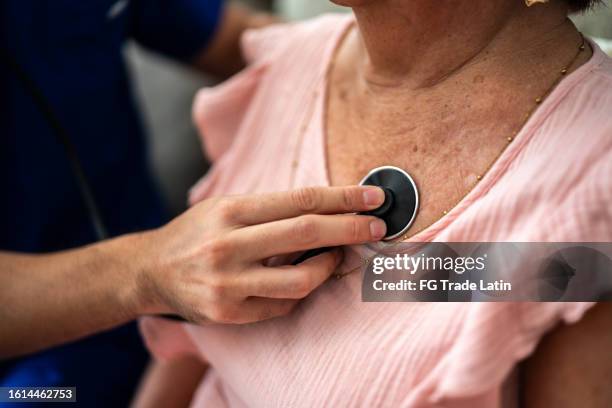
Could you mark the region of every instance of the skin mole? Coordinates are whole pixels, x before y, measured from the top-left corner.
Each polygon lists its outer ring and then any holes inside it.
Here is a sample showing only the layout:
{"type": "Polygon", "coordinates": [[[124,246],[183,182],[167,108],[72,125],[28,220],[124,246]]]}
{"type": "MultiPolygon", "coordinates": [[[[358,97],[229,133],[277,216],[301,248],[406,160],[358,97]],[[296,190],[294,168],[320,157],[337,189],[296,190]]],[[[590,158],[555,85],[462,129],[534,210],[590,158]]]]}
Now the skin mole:
{"type": "Polygon", "coordinates": [[[483,75],[476,75],[473,80],[473,83],[483,83],[485,78],[484,77],[483,75]]]}

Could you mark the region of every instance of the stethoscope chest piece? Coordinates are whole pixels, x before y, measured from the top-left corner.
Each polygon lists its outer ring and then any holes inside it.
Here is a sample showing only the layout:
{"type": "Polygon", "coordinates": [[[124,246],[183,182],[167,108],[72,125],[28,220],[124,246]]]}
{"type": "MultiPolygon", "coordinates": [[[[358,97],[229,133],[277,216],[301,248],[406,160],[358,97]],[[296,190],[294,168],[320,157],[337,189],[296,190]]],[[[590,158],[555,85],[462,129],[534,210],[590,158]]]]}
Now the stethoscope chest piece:
{"type": "Polygon", "coordinates": [[[414,181],[410,175],[402,169],[391,166],[385,166],[376,168],[369,172],[360,183],[360,185],[371,185],[381,187],[385,193],[385,202],[380,208],[362,214],[373,215],[383,219],[387,227],[387,233],[383,240],[390,240],[399,237],[407,231],[414,221],[419,208],[419,196],[417,187],[414,181]]]}

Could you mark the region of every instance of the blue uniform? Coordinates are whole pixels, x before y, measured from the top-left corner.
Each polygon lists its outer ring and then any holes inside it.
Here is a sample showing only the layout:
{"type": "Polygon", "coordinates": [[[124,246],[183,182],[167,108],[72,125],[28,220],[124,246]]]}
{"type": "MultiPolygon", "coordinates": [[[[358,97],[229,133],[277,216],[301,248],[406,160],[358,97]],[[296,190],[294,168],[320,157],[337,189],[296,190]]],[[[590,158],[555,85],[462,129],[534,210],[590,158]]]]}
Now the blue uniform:
{"type": "MultiPolygon", "coordinates": [[[[42,90],[74,143],[111,236],[158,226],[168,218],[149,169],[141,122],[134,101],[121,48],[130,37],[147,47],[186,62],[204,49],[216,29],[221,13],[221,0],[3,0],[0,4],[0,47],[10,52],[42,90]]],[[[0,249],[27,252],[48,252],[79,246],[95,241],[94,232],[64,151],[38,110],[12,74],[0,64],[0,249]]],[[[0,364],[0,386],[76,385],[79,405],[105,407],[126,405],[147,358],[134,324],[119,329],[27,357],[0,364]]]]}

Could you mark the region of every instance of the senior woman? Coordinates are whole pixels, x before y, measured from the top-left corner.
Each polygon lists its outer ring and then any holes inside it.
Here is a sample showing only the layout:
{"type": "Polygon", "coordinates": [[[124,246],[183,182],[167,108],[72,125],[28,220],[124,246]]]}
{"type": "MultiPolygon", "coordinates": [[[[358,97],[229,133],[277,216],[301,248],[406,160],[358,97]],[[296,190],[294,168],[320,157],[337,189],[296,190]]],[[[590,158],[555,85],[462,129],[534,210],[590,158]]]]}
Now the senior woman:
{"type": "MultiPolygon", "coordinates": [[[[207,153],[216,161],[212,171],[192,190],[192,202],[214,195],[289,189],[303,186],[356,184],[371,168],[391,164],[410,171],[421,192],[421,210],[403,241],[611,241],[612,114],[612,62],[591,42],[583,39],[566,14],[590,6],[589,0],[552,0],[530,6],[518,0],[342,0],[354,10],[354,16],[329,16],[293,26],[278,26],[246,35],[243,45],[250,67],[222,86],[200,92],[193,112],[204,138],[207,153]]],[[[345,248],[345,260],[337,272],[343,278],[329,281],[304,300],[290,316],[244,326],[209,325],[200,327],[155,319],[144,320],[141,326],[148,345],[159,360],[145,378],[136,406],[192,405],[218,407],[368,406],[457,407],[545,406],[612,406],[611,305],[578,303],[361,303],[360,292],[363,247],[345,248]]],[[[319,234],[306,219],[297,231],[307,242],[319,234]]],[[[255,248],[265,255],[273,233],[255,248]]]]}

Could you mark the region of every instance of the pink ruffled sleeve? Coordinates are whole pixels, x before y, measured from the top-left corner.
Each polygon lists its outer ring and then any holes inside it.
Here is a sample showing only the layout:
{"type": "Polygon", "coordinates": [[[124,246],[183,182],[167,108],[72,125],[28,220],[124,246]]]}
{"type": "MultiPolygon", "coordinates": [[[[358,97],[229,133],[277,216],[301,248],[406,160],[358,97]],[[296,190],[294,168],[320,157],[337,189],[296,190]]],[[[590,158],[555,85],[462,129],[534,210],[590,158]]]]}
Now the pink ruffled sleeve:
{"type": "Polygon", "coordinates": [[[242,52],[245,59],[249,65],[264,61],[272,61],[283,53],[283,49],[288,46],[295,46],[293,39],[296,35],[296,25],[289,23],[271,25],[261,29],[254,29],[248,30],[242,35],[241,42],[242,52]]]}
{"type": "Polygon", "coordinates": [[[243,117],[249,106],[256,92],[260,76],[264,66],[253,66],[243,71],[223,84],[212,88],[201,89],[196,95],[194,102],[192,115],[203,145],[205,153],[212,161],[216,161],[230,148],[241,125],[243,117]]]}
{"type": "Polygon", "coordinates": [[[498,407],[502,385],[515,366],[534,351],[540,339],[550,330],[560,323],[569,324],[579,321],[588,309],[596,303],[524,303],[480,303],[473,306],[465,317],[466,321],[451,348],[415,393],[415,399],[430,403],[442,404],[448,401],[487,401],[488,406],[498,407]]]}
{"type": "Polygon", "coordinates": [[[241,39],[242,51],[249,67],[227,81],[215,87],[201,89],[196,95],[192,112],[193,119],[202,140],[207,155],[214,161],[218,160],[231,146],[243,123],[245,117],[258,90],[258,86],[267,67],[271,63],[279,56],[284,44],[290,44],[292,29],[292,25],[282,24],[256,30],[247,30],[241,39]]]}

